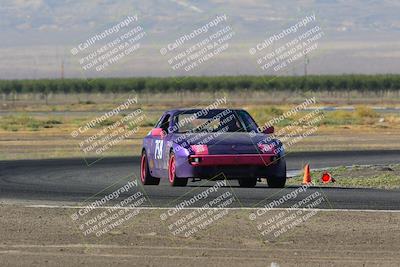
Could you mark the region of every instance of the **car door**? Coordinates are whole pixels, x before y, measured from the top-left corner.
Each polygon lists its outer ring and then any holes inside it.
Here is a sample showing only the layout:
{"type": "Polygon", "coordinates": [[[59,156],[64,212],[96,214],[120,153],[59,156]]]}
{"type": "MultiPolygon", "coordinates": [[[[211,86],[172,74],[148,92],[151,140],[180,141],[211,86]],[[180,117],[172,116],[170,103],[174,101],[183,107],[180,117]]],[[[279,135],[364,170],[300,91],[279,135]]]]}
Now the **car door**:
{"type": "MultiPolygon", "coordinates": [[[[158,143],[160,138],[151,134],[151,131],[148,136],[146,136],[144,145],[148,159],[149,167],[152,175],[158,177],[159,175],[157,171],[156,164],[156,154],[155,156],[156,148],[156,142],[158,143]]],[[[166,115],[166,113],[164,113],[160,118],[156,124],[154,128],[159,128],[162,122],[166,115]]]]}
{"type": "Polygon", "coordinates": [[[163,175],[165,171],[168,164],[168,155],[166,151],[167,149],[168,130],[170,123],[171,118],[171,114],[167,113],[160,122],[159,126],[157,127],[163,129],[164,133],[167,135],[154,137],[154,147],[153,154],[154,152],[155,169],[160,173],[163,175]]]}

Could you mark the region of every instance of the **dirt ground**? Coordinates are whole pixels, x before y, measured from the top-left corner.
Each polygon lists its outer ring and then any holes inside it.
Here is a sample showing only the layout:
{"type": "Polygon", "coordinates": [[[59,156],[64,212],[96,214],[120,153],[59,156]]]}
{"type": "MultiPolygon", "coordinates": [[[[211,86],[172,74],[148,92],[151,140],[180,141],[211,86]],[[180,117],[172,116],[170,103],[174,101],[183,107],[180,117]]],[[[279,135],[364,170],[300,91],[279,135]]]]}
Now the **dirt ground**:
{"type": "MultiPolygon", "coordinates": [[[[70,217],[75,211],[69,208],[50,208],[26,207],[15,205],[1,205],[0,210],[0,258],[1,266],[111,266],[115,265],[132,266],[207,266],[400,266],[400,212],[332,211],[319,211],[303,223],[291,229],[276,239],[264,239],[249,216],[252,210],[230,210],[225,217],[206,228],[186,238],[174,236],[168,229],[167,225],[160,220],[160,214],[166,210],[142,210],[137,216],[102,236],[85,237],[70,217]]],[[[279,211],[268,211],[268,216],[275,216],[279,211]]]]}

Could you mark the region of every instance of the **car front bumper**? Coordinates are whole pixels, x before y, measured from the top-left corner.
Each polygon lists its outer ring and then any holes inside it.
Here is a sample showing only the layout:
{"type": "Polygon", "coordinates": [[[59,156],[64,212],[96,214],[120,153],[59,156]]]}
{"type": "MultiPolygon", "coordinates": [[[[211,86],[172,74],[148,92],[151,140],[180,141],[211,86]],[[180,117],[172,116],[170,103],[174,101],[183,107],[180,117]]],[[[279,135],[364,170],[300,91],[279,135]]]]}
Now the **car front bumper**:
{"type": "Polygon", "coordinates": [[[189,155],[189,163],[193,166],[197,167],[198,166],[235,166],[239,165],[252,166],[266,166],[272,163],[276,158],[276,154],[236,154],[232,155],[229,154],[225,155],[189,155]]]}
{"type": "MultiPolygon", "coordinates": [[[[190,155],[186,157],[180,157],[179,164],[177,167],[177,173],[178,177],[187,178],[214,179],[232,179],[248,177],[258,177],[256,178],[266,177],[269,175],[274,175],[281,160],[274,154],[238,154],[232,155],[190,155]]],[[[284,175],[286,175],[286,170],[284,170],[284,175]]]]}

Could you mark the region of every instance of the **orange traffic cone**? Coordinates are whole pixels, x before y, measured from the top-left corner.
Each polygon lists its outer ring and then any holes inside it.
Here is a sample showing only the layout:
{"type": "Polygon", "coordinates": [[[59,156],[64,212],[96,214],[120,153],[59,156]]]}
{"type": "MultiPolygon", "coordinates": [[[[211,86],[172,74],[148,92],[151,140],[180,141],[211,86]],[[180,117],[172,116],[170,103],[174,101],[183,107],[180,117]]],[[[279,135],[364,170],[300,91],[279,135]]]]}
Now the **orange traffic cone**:
{"type": "Polygon", "coordinates": [[[325,172],[323,174],[322,173],[321,182],[325,184],[328,183],[333,182],[331,183],[335,182],[335,181],[334,177],[333,179],[330,173],[329,172],[325,172]]]}
{"type": "Polygon", "coordinates": [[[301,183],[305,185],[309,184],[313,184],[312,183],[311,177],[309,164],[306,164],[304,168],[304,172],[303,183],[301,183]]]}

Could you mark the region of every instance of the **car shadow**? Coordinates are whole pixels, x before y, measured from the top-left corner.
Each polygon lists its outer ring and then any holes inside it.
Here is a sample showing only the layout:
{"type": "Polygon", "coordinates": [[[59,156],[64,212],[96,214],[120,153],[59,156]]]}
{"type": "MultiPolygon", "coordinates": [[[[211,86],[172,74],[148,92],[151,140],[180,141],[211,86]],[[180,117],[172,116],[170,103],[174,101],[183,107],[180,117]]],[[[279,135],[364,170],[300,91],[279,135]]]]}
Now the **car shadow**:
{"type": "MultiPolygon", "coordinates": [[[[307,188],[310,189],[316,190],[315,189],[328,191],[331,190],[342,190],[363,191],[367,191],[365,190],[374,191],[393,191],[393,189],[388,189],[370,188],[352,187],[330,186],[311,186],[307,188]]],[[[283,188],[271,188],[267,186],[269,185],[257,185],[256,187],[250,188],[241,187],[238,185],[229,185],[225,186],[221,186],[220,188],[229,188],[242,189],[263,190],[267,189],[274,190],[295,189],[301,188],[303,186],[299,185],[299,186],[294,185],[286,186],[283,188]]],[[[209,188],[213,186],[212,184],[208,185],[187,185],[187,187],[194,188],[209,188]]]]}

